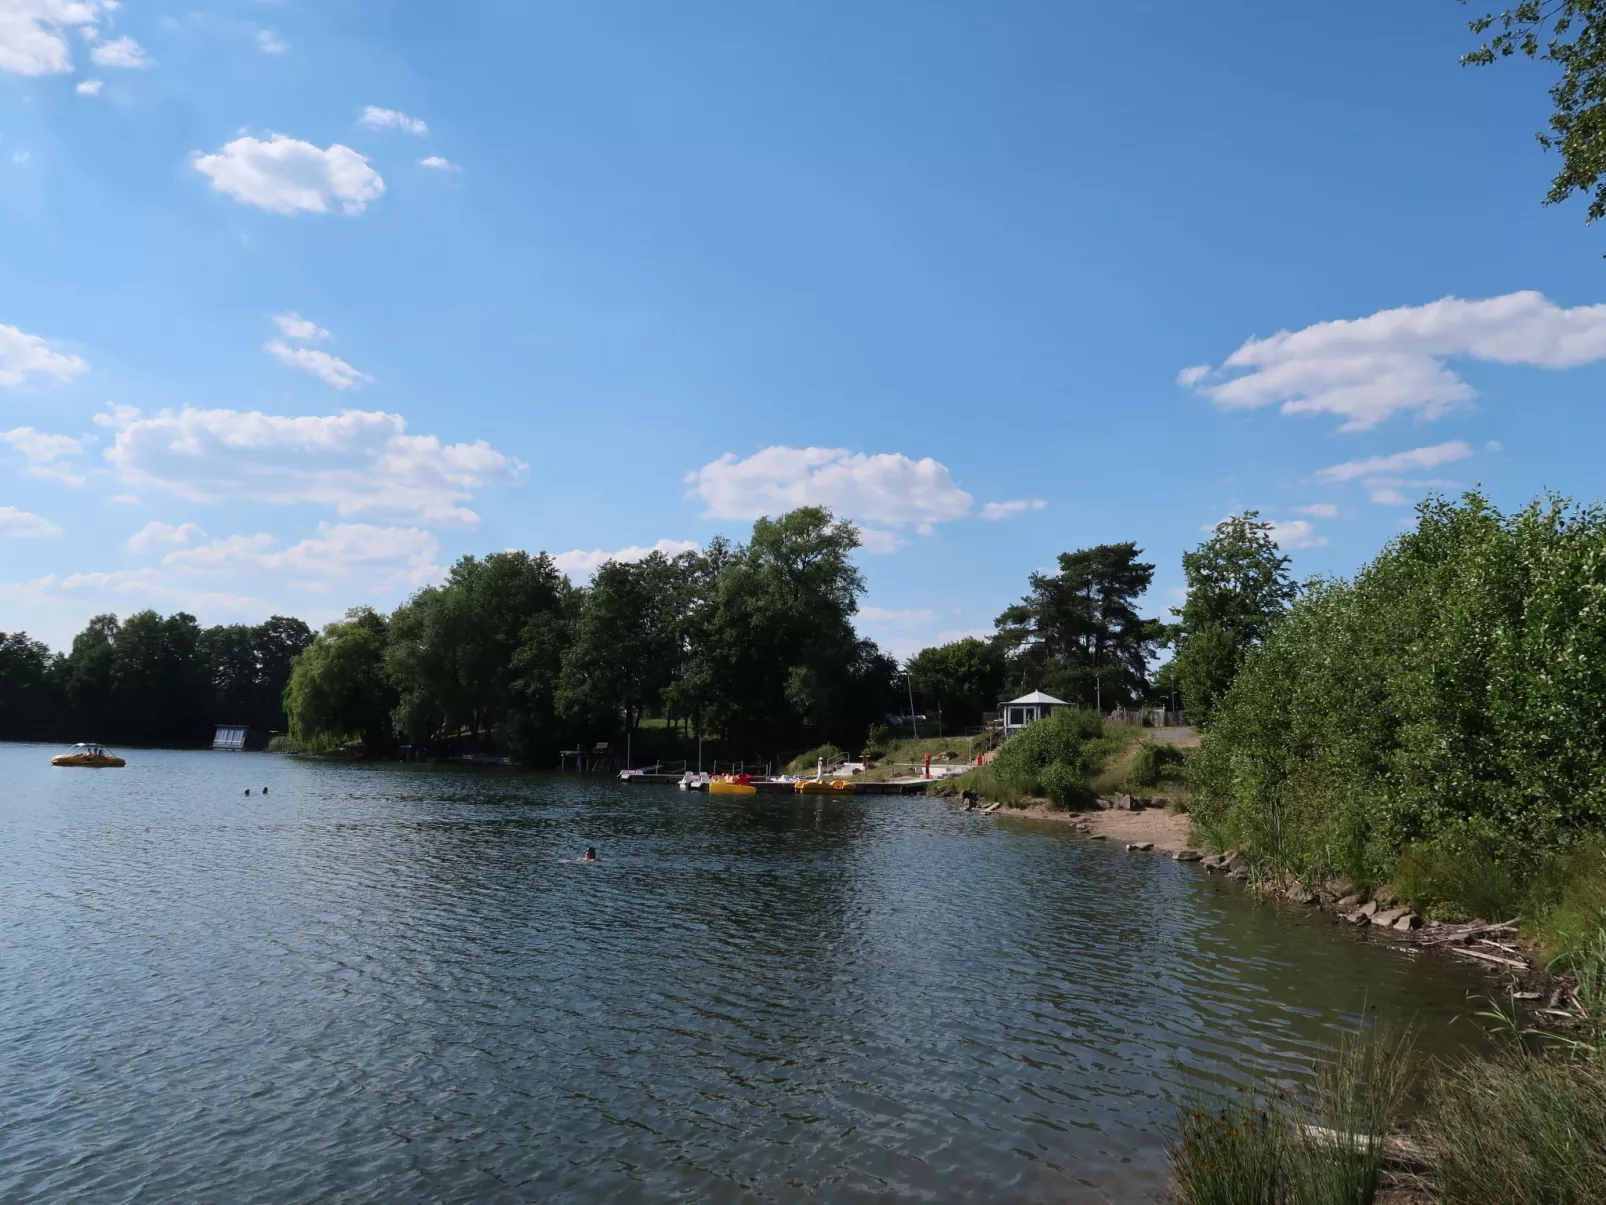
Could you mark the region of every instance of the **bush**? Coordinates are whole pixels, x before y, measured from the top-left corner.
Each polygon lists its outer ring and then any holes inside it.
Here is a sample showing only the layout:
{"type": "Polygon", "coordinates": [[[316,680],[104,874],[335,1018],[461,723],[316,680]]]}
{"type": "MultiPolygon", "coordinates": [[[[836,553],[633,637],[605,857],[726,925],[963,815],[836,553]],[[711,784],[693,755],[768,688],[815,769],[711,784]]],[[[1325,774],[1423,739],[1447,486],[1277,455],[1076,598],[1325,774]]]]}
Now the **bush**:
{"type": "Polygon", "coordinates": [[[1080,769],[1062,762],[1054,762],[1042,769],[1037,776],[1039,791],[1048,797],[1054,807],[1064,809],[1085,798],[1088,793],[1086,778],[1080,769]]]}
{"type": "Polygon", "coordinates": [[[1159,785],[1164,779],[1175,776],[1168,772],[1180,767],[1184,761],[1184,755],[1177,747],[1167,744],[1158,744],[1147,741],[1141,744],[1134,755],[1129,775],[1130,781],[1136,785],[1151,787],[1159,785]]]}
{"type": "Polygon", "coordinates": [[[1522,896],[1509,871],[1480,849],[1464,847],[1460,850],[1433,846],[1416,846],[1403,851],[1394,869],[1393,882],[1400,897],[1425,914],[1450,922],[1478,918],[1503,922],[1520,914],[1522,896]]]}
{"type": "Polygon", "coordinates": [[[893,730],[885,724],[874,724],[869,729],[866,737],[864,754],[873,759],[882,759],[893,743],[894,737],[893,730]]]}
{"type": "Polygon", "coordinates": [[[1606,616],[1606,510],[1549,497],[1508,517],[1474,493],[1455,503],[1433,497],[1419,507],[1416,529],[1392,541],[1353,581],[1315,581],[1253,652],[1216,706],[1202,747],[1191,761],[1192,811],[1201,828],[1279,869],[1309,877],[1338,872],[1360,882],[1387,881],[1403,851],[1416,846],[1478,851],[1524,888],[1549,856],[1606,824],[1606,616]]]}
{"type": "Polygon", "coordinates": [[[1087,768],[1085,745],[1102,736],[1102,722],[1096,712],[1067,709],[1056,712],[1048,718],[1031,724],[1004,743],[992,764],[998,778],[1002,783],[1020,788],[1029,780],[1035,780],[1046,767],[1059,762],[1084,775],[1087,768]]]}
{"type": "Polygon", "coordinates": [[[801,754],[788,763],[786,772],[795,775],[807,773],[812,774],[817,770],[819,760],[823,758],[827,772],[847,759],[842,750],[833,744],[828,743],[801,754]]]}

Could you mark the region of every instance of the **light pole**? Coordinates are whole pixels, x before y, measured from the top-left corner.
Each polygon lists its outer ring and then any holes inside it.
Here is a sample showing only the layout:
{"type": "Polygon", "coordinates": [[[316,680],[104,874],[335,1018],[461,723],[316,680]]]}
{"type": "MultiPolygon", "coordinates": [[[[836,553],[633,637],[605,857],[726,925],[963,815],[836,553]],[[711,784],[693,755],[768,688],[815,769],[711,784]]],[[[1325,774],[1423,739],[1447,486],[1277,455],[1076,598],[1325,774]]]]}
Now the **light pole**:
{"type": "Polygon", "coordinates": [[[912,678],[907,669],[905,671],[906,685],[908,689],[909,712],[913,729],[913,738],[918,741],[918,721],[915,711],[912,694],[912,678]]]}

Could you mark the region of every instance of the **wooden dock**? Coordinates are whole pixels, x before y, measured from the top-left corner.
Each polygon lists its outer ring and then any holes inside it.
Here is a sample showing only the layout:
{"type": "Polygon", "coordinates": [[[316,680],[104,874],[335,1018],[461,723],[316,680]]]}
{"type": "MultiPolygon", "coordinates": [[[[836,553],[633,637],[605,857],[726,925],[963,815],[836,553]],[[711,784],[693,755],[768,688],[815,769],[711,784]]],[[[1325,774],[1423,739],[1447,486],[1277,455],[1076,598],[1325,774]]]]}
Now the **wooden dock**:
{"type": "MultiPolygon", "coordinates": [[[[924,780],[913,781],[873,782],[853,782],[851,792],[845,791],[841,794],[868,795],[924,795],[928,783],[924,780]]],[[[682,774],[636,773],[621,780],[628,784],[657,785],[677,785],[681,782],[682,774]]],[[[759,794],[797,794],[794,782],[755,779],[750,784],[759,794]]],[[[707,783],[696,783],[688,789],[706,791],[707,783]]],[[[818,798],[823,797],[817,794],[809,797],[818,798]]]]}

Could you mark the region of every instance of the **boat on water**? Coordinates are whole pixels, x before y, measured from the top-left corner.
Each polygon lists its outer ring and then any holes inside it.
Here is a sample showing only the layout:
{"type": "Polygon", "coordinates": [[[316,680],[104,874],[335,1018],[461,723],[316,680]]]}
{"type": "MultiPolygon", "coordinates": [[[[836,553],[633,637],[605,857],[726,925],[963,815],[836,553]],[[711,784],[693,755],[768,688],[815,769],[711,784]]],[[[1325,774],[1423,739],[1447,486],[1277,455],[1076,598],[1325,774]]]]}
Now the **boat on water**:
{"type": "Polygon", "coordinates": [[[829,781],[817,780],[805,780],[796,782],[793,786],[794,791],[801,794],[814,794],[837,795],[857,793],[855,784],[850,780],[837,779],[829,781]]]}
{"type": "Polygon", "coordinates": [[[74,745],[65,753],[56,756],[51,759],[52,766],[96,768],[112,768],[123,767],[127,764],[124,759],[108,752],[105,748],[97,744],[80,743],[74,745]]]}
{"type": "Polygon", "coordinates": [[[706,791],[711,794],[754,795],[758,793],[749,774],[714,776],[710,781],[706,791]]]}

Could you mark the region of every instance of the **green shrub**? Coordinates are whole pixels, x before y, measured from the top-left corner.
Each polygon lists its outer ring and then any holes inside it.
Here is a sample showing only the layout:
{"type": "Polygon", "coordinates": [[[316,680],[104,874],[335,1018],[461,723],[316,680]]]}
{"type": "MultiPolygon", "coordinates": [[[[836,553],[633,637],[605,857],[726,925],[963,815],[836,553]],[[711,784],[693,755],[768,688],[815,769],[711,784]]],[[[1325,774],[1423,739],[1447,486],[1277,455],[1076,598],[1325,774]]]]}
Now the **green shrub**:
{"type": "Polygon", "coordinates": [[[1182,751],[1173,745],[1152,743],[1145,741],[1138,748],[1133,757],[1129,777],[1132,784],[1148,787],[1158,786],[1165,779],[1176,776],[1170,772],[1181,767],[1185,759],[1182,751]]]}
{"type": "Polygon", "coordinates": [[[1455,503],[1435,497],[1420,505],[1415,529],[1395,539],[1351,581],[1314,581],[1255,650],[1213,710],[1203,745],[1189,765],[1195,819],[1224,842],[1259,850],[1279,868],[1307,876],[1337,872],[1364,883],[1388,880],[1402,851],[1415,846],[1478,850],[1524,888],[1546,856],[1606,827],[1606,631],[1606,511],[1549,497],[1507,516],[1474,493],[1455,503]]]}
{"type": "Polygon", "coordinates": [[[1491,921],[1514,919],[1521,910],[1522,895],[1509,870],[1478,848],[1463,848],[1459,852],[1439,846],[1413,846],[1402,853],[1394,868],[1393,883],[1400,897],[1427,915],[1452,922],[1479,918],[1491,921]]]}
{"type": "Polygon", "coordinates": [[[1085,775],[1079,767],[1069,765],[1063,762],[1054,762],[1042,769],[1037,776],[1038,786],[1042,794],[1046,795],[1054,807],[1064,809],[1084,799],[1088,793],[1085,775]]]}
{"type": "Polygon", "coordinates": [[[1085,774],[1087,767],[1085,746],[1102,735],[1102,722],[1096,712],[1067,709],[1057,711],[1048,718],[1031,724],[1008,740],[1000,749],[992,765],[1000,782],[1021,790],[1029,778],[1035,780],[1046,767],[1056,763],[1061,763],[1085,774]]]}
{"type": "Polygon", "coordinates": [[[833,744],[828,743],[801,754],[788,763],[786,772],[794,775],[814,773],[818,767],[819,759],[823,758],[827,772],[847,759],[845,753],[833,744]]]}
{"type": "Polygon", "coordinates": [[[883,758],[895,739],[895,735],[892,729],[884,724],[874,724],[869,729],[866,737],[864,754],[874,759],[883,758]]]}

